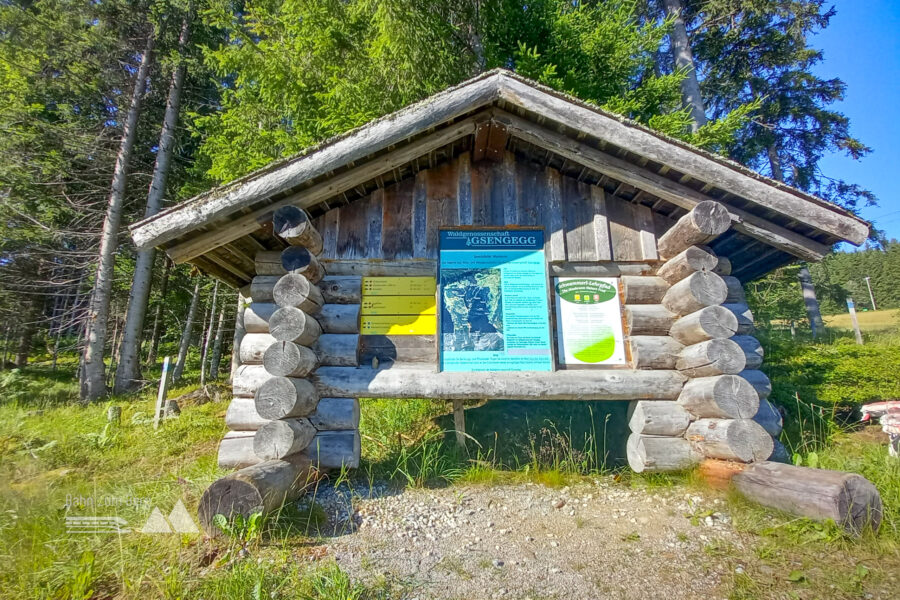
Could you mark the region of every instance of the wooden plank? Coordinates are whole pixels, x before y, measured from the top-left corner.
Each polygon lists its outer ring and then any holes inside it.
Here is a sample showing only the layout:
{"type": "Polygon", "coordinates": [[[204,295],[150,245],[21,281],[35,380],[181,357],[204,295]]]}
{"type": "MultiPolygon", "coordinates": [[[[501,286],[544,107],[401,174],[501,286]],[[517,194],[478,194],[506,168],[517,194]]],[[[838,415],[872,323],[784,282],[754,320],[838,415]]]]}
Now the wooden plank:
{"type": "Polygon", "coordinates": [[[360,316],[360,332],[364,335],[434,335],[436,331],[436,315],[374,315],[360,316]]]}
{"type": "Polygon", "coordinates": [[[436,282],[435,277],[364,277],[362,283],[362,292],[363,298],[374,296],[413,296],[434,295],[436,290],[436,282]]]}
{"type": "Polygon", "coordinates": [[[368,212],[367,207],[364,202],[358,201],[348,205],[341,207],[340,211],[337,244],[337,257],[342,259],[365,258],[367,246],[368,228],[367,220],[368,212]]]}
{"type": "Polygon", "coordinates": [[[368,296],[362,300],[360,314],[365,315],[403,315],[426,314],[436,314],[436,303],[435,294],[428,296],[368,296]]]}
{"type": "Polygon", "coordinates": [[[382,226],[382,256],[387,259],[408,258],[413,257],[412,230],[412,207],[414,182],[411,178],[400,182],[385,189],[383,199],[382,226]]]}
{"type": "Polygon", "coordinates": [[[459,225],[472,225],[472,204],[471,171],[470,157],[469,153],[464,153],[458,157],[458,166],[457,170],[458,178],[458,219],[457,221],[459,225]]]}
{"type": "Polygon", "coordinates": [[[659,258],[657,250],[654,219],[650,207],[642,205],[632,205],[633,209],[635,227],[638,231],[640,248],[643,260],[656,260],[659,258]]]}
{"type": "Polygon", "coordinates": [[[508,189],[508,185],[505,171],[502,164],[490,162],[484,162],[491,169],[490,184],[488,202],[488,220],[486,224],[492,227],[502,227],[508,225],[505,214],[506,197],[508,189]]]}
{"type": "Polygon", "coordinates": [[[561,177],[561,191],[563,212],[565,220],[565,236],[568,261],[585,262],[596,260],[595,242],[593,228],[593,201],[591,197],[590,186],[568,177],[561,177]]]}
{"type": "Polygon", "coordinates": [[[641,249],[639,232],[635,227],[632,205],[614,196],[609,196],[607,200],[607,207],[609,222],[610,236],[613,253],[613,260],[620,261],[635,261],[644,259],[641,249]]]}
{"type": "Polygon", "coordinates": [[[329,258],[337,258],[337,239],[340,214],[340,210],[336,208],[328,211],[322,217],[322,225],[320,231],[323,238],[323,252],[322,257],[329,258]]]}
{"type": "Polygon", "coordinates": [[[472,211],[472,224],[476,226],[488,224],[490,219],[490,207],[491,185],[493,170],[491,164],[483,161],[473,163],[471,167],[471,189],[472,211]]]}
{"type": "Polygon", "coordinates": [[[390,362],[397,363],[432,363],[436,361],[435,351],[436,335],[361,335],[359,339],[358,360],[360,365],[370,365],[374,359],[383,364],[390,362]]]}
{"type": "Polygon", "coordinates": [[[413,256],[419,258],[425,258],[427,255],[427,223],[428,218],[427,211],[427,172],[421,171],[416,174],[413,192],[412,213],[413,221],[412,225],[413,229],[412,235],[413,243],[413,256]]]}
{"type": "Polygon", "coordinates": [[[606,194],[604,190],[598,186],[591,186],[590,190],[593,207],[593,227],[594,243],[596,254],[596,260],[601,261],[607,261],[612,260],[612,252],[606,202],[606,194]]]}
{"type": "Polygon", "coordinates": [[[423,276],[436,277],[437,261],[430,259],[408,259],[386,260],[349,259],[339,260],[327,259],[320,261],[327,274],[337,276],[399,277],[410,276],[423,276]]]}
{"type": "Polygon", "coordinates": [[[543,180],[544,176],[543,171],[534,164],[521,161],[517,161],[515,167],[515,175],[517,187],[517,192],[516,196],[518,201],[517,212],[520,226],[543,226],[543,216],[540,212],[540,206],[544,204],[542,196],[547,190],[543,180]]]}
{"type": "MultiPolygon", "coordinates": [[[[516,179],[515,175],[516,159],[512,152],[504,152],[502,156],[502,163],[497,167],[498,179],[498,186],[497,191],[499,195],[503,206],[504,225],[522,225],[518,212],[517,201],[518,203],[517,192],[516,179]]],[[[506,135],[504,128],[504,146],[505,144],[506,135]]]]}
{"type": "Polygon", "coordinates": [[[366,258],[383,258],[382,243],[383,205],[384,189],[378,189],[372,192],[368,201],[368,205],[367,218],[368,222],[367,251],[366,258]]]}
{"type": "Polygon", "coordinates": [[[566,260],[565,229],[563,221],[561,201],[560,178],[559,172],[549,167],[545,169],[546,203],[540,211],[544,214],[545,238],[545,247],[548,260],[555,261],[566,260]]]}
{"type": "Polygon", "coordinates": [[[446,163],[440,166],[427,171],[427,213],[426,236],[426,255],[430,258],[437,258],[438,252],[438,231],[440,227],[455,226],[458,222],[457,183],[456,165],[452,163],[446,163]]]}

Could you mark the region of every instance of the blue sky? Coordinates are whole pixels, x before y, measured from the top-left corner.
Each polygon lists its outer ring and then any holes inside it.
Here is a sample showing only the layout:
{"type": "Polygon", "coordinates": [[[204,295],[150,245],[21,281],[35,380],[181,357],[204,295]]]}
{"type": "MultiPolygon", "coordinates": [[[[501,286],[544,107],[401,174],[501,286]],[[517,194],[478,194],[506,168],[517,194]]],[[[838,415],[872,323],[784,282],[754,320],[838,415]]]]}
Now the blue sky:
{"type": "Polygon", "coordinates": [[[900,143],[900,2],[896,0],[833,0],[837,13],[828,28],[810,40],[812,46],[824,50],[824,60],[816,70],[821,77],[840,77],[847,85],[846,99],[835,107],[850,118],[851,133],[873,149],[871,154],[859,161],[838,154],[825,157],[820,166],[825,174],[859,184],[873,191],[879,199],[879,207],[862,208],[862,216],[874,222],[876,227],[885,231],[889,238],[900,239],[900,143]]]}

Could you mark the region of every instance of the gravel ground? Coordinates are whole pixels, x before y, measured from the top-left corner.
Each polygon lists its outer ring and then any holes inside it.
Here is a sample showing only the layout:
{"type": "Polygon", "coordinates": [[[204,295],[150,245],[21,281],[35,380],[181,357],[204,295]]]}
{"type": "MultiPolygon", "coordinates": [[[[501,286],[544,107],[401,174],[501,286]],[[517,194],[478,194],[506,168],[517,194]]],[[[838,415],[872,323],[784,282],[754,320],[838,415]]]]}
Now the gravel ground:
{"type": "Polygon", "coordinates": [[[667,598],[723,598],[734,573],[743,569],[739,562],[726,556],[740,556],[744,548],[740,536],[733,531],[720,500],[705,498],[680,488],[648,491],[632,490],[608,481],[599,480],[559,489],[530,484],[499,486],[474,486],[424,490],[394,490],[383,483],[352,493],[345,487],[324,486],[303,502],[316,502],[328,514],[328,524],[321,529],[323,548],[353,578],[368,582],[384,579],[401,585],[408,598],[667,598]]]}

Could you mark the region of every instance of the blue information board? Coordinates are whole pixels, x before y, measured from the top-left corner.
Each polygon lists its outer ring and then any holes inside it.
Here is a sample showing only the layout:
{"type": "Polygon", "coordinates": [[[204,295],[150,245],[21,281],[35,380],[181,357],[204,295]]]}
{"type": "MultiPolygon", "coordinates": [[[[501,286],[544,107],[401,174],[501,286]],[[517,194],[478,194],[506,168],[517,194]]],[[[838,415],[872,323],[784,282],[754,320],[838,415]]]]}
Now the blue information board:
{"type": "Polygon", "coordinates": [[[487,230],[441,230],[439,243],[440,329],[441,367],[442,371],[552,371],[546,267],[544,256],[544,232],[540,230],[487,230]]]}

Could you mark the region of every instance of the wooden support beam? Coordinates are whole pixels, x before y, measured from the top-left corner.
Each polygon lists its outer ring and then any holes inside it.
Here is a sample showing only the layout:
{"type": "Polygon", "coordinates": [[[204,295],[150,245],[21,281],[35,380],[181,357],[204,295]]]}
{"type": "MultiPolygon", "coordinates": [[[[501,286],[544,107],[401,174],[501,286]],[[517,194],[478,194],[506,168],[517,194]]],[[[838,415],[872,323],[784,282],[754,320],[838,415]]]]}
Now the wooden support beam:
{"type": "Polygon", "coordinates": [[[654,400],[632,401],[629,406],[628,417],[629,428],[634,434],[668,436],[682,436],[692,419],[691,415],[680,405],[675,402],[654,400]]]}
{"type": "Polygon", "coordinates": [[[666,262],[658,269],[657,274],[672,285],[697,271],[713,271],[719,263],[719,259],[708,247],[698,246],[690,246],[666,262]]]}
{"type": "Polygon", "coordinates": [[[669,335],[669,331],[677,316],[660,304],[651,304],[641,305],[624,305],[624,310],[627,335],[648,335],[652,336],[663,335],[669,335]]]}
{"type": "Polygon", "coordinates": [[[765,461],[772,453],[774,446],[772,437],[757,423],[750,419],[701,419],[692,423],[687,429],[686,436],[702,454],[708,457],[743,462],[765,461]]]}
{"type": "Polygon", "coordinates": [[[751,384],[740,376],[730,375],[712,376],[690,379],[685,385],[678,398],[678,404],[682,406],[696,418],[712,418],[749,419],[757,413],[759,408],[759,398],[751,384]]]}
{"type": "Polygon", "coordinates": [[[708,306],[721,305],[727,297],[727,288],[721,277],[711,272],[695,272],[668,289],[660,302],[670,311],[678,315],[688,315],[708,306]]]}
{"type": "Polygon", "coordinates": [[[566,370],[551,372],[445,372],[435,373],[431,367],[418,367],[404,365],[380,370],[363,367],[320,367],[310,376],[320,396],[368,398],[429,398],[453,400],[484,399],[485,390],[491,390],[493,396],[532,400],[605,400],[676,399],[686,378],[676,371],[640,370],[566,370]]]}
{"type": "Polygon", "coordinates": [[[655,436],[632,433],[626,443],[626,453],[629,466],[634,472],[665,472],[689,469],[699,462],[702,457],[687,440],[681,437],[655,436]]]}
{"type": "Polygon", "coordinates": [[[705,307],[693,313],[681,317],[671,326],[669,334],[683,345],[691,345],[719,338],[729,338],[735,335],[738,329],[738,319],[732,312],[720,305],[705,307]]]}
{"type": "Polygon", "coordinates": [[[463,402],[462,400],[453,400],[452,402],[456,442],[459,447],[464,450],[466,449],[466,436],[465,413],[463,402]]]}

